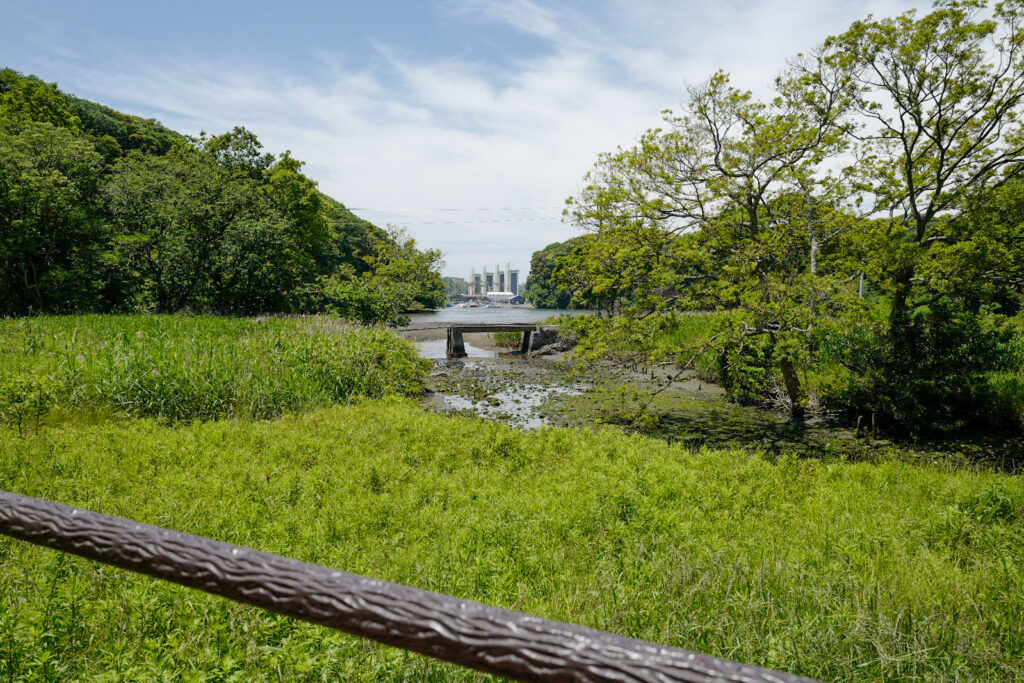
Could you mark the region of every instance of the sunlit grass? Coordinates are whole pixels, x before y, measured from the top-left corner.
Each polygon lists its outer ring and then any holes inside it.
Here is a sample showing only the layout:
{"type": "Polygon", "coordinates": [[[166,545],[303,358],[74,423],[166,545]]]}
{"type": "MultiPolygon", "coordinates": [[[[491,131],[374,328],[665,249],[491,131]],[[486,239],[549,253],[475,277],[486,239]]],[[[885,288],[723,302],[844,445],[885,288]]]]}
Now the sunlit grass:
{"type": "MultiPolygon", "coordinates": [[[[484,421],[427,414],[411,401],[385,399],[291,415],[273,422],[223,421],[173,426],[145,420],[82,427],[60,426],[19,437],[12,427],[0,431],[0,487],[402,583],[827,680],[936,679],[1006,680],[1024,677],[1024,537],[1024,487],[1019,477],[916,466],[894,460],[869,464],[782,457],[776,462],[734,451],[689,451],[637,435],[556,429],[524,433],[484,421]]],[[[473,680],[474,673],[50,551],[0,540],[0,675],[13,680],[136,680],[165,678],[219,680],[473,680]]]]}
{"type": "MultiPolygon", "coordinates": [[[[6,412],[9,423],[17,420],[17,397],[25,395],[30,402],[35,397],[30,391],[43,392],[49,403],[44,412],[58,418],[80,411],[108,410],[114,414],[184,420],[229,417],[269,418],[294,410],[325,406],[363,396],[381,396],[388,393],[416,393],[430,364],[417,356],[414,346],[388,331],[345,324],[331,318],[247,319],[189,316],[53,316],[0,321],[0,416],[6,412]]],[[[29,410],[28,423],[39,417],[29,410]]]]}

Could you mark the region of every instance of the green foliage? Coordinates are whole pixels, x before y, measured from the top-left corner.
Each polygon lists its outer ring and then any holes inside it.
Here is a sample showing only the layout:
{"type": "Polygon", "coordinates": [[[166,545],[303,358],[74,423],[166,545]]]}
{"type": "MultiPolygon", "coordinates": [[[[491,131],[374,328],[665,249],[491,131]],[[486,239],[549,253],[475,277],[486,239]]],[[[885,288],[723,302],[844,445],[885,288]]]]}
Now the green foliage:
{"type": "MultiPolygon", "coordinates": [[[[655,356],[666,353],[649,345],[652,319],[696,308],[729,310],[728,326],[715,335],[727,388],[737,394],[786,395],[794,416],[802,415],[805,396],[797,377],[809,358],[808,333],[814,318],[831,315],[848,293],[822,260],[831,241],[852,224],[834,208],[840,188],[837,180],[822,172],[823,159],[844,149],[838,122],[844,100],[810,91],[800,79],[779,81],[778,96],[768,103],[756,102],[749,93],[730,87],[727,75],[718,73],[705,84],[691,88],[687,114],[680,116],[665,112],[666,129],[649,130],[636,147],[603,156],[589,177],[590,183],[570,204],[573,221],[595,232],[579,249],[574,265],[562,269],[562,280],[586,280],[594,297],[617,302],[616,313],[636,323],[629,335],[655,356]]],[[[678,348],[676,355],[699,354],[701,349],[678,348]]],[[[607,324],[623,329],[621,321],[607,324]]]]}
{"type": "MultiPolygon", "coordinates": [[[[911,465],[894,459],[872,464],[760,457],[737,451],[689,450],[615,431],[539,430],[525,433],[477,420],[430,415],[410,401],[379,400],[311,412],[271,422],[232,421],[166,426],[147,420],[84,427],[67,425],[19,438],[13,428],[0,430],[0,487],[379,578],[825,680],[1013,680],[1024,676],[1024,536],[1024,487],[1019,477],[911,465]]],[[[0,540],[0,637],[4,675],[16,680],[156,679],[163,678],[266,680],[481,680],[474,672],[24,543],[0,540]]]]}
{"type": "Polygon", "coordinates": [[[414,240],[402,232],[393,230],[383,238],[372,239],[372,251],[363,257],[369,268],[361,273],[343,264],[331,276],[320,279],[316,294],[319,298],[317,306],[348,319],[368,324],[406,325],[409,319],[401,313],[431,308],[443,307],[446,300],[444,285],[440,275],[440,252],[436,250],[418,250],[414,240]]]}
{"type": "Polygon", "coordinates": [[[573,254],[585,237],[577,237],[566,241],[549,244],[541,250],[534,252],[531,258],[529,279],[523,296],[538,308],[564,309],[589,307],[586,291],[578,291],[556,284],[555,273],[573,254]]]}
{"type": "Polygon", "coordinates": [[[67,129],[44,123],[4,118],[0,109],[0,277],[0,313],[74,310],[88,306],[98,298],[102,287],[101,246],[110,231],[102,219],[100,193],[102,160],[91,144],[67,129]]]}
{"type": "Polygon", "coordinates": [[[55,86],[5,69],[0,72],[0,267],[0,315],[22,315],[34,312],[119,311],[186,311],[244,315],[269,312],[316,312],[325,300],[318,283],[367,277],[358,283],[358,305],[333,305],[333,309],[362,322],[395,321],[394,307],[404,310],[444,303],[439,297],[438,252],[417,250],[411,240],[397,241],[382,230],[355,217],[339,203],[324,196],[294,157],[264,153],[256,135],[240,126],[219,136],[190,139],[160,126],[60,92],[55,86]]]}
{"type": "Polygon", "coordinates": [[[254,320],[176,316],[72,316],[0,321],[4,374],[0,381],[0,417],[19,425],[31,418],[37,423],[55,406],[54,421],[76,419],[78,413],[107,410],[119,415],[157,417],[173,421],[232,417],[265,419],[292,411],[396,393],[418,394],[430,366],[408,342],[385,330],[359,327],[328,318],[262,319],[254,320]]]}
{"type": "Polygon", "coordinates": [[[493,334],[494,341],[497,346],[505,348],[510,348],[519,349],[522,339],[522,333],[518,332],[498,332],[493,334]]]}
{"type": "Polygon", "coordinates": [[[56,127],[66,127],[77,131],[81,131],[81,121],[75,115],[68,98],[61,93],[55,84],[45,82],[33,76],[25,77],[8,68],[0,69],[0,110],[6,117],[51,124],[56,127]]]}
{"type": "Polygon", "coordinates": [[[899,333],[908,337],[890,346],[891,334],[880,321],[872,327],[860,326],[835,331],[823,340],[822,356],[843,366],[849,372],[836,385],[822,387],[822,398],[831,405],[843,407],[855,414],[877,414],[889,424],[901,424],[914,431],[996,425],[1003,419],[990,387],[990,373],[999,366],[1001,347],[1008,341],[1009,329],[993,326],[993,318],[937,302],[932,308],[916,310],[910,324],[899,329],[899,333]]]}
{"type": "Polygon", "coordinates": [[[989,13],[984,2],[939,1],[930,14],[858,21],[811,56],[799,56],[776,81],[774,98],[764,102],[732,87],[725,73],[691,89],[685,114],[664,113],[664,127],[647,131],[636,146],[602,156],[568,210],[573,222],[593,233],[556,275],[556,282],[612,303],[608,309],[622,319],[588,325],[596,340],[582,348],[616,355],[629,346],[652,361],[671,356],[686,364],[715,355],[716,377],[734,395],[782,401],[798,419],[808,404],[885,415],[888,425],[916,430],[982,424],[1005,424],[1016,413],[1013,381],[992,382],[1005,341],[997,330],[1020,309],[1024,290],[1023,186],[1016,178],[1024,168],[1024,132],[1019,121],[1024,94],[1024,7],[1018,2],[999,3],[989,13]],[[665,348],[659,329],[670,329],[678,312],[721,310],[720,326],[702,347],[665,348]]]}
{"type": "Polygon", "coordinates": [[[14,423],[20,436],[26,425],[32,424],[37,432],[41,422],[50,412],[55,402],[55,384],[50,377],[41,374],[0,375],[0,422],[14,423]]]}

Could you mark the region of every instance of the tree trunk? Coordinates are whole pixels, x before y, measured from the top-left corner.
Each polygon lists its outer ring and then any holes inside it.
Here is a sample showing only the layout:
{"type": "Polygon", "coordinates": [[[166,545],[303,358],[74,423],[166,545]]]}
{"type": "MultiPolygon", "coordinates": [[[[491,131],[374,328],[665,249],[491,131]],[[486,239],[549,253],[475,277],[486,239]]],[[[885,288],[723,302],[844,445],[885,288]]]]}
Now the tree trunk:
{"type": "Polygon", "coordinates": [[[890,333],[896,330],[905,327],[908,321],[908,311],[907,309],[910,292],[910,282],[897,281],[897,285],[893,293],[892,302],[892,307],[889,318],[890,326],[890,333]]]}
{"type": "Polygon", "coordinates": [[[791,404],[790,412],[792,419],[796,420],[803,419],[805,411],[800,393],[800,388],[799,379],[794,364],[789,356],[785,356],[780,360],[780,364],[787,392],[789,396],[791,404]]]}

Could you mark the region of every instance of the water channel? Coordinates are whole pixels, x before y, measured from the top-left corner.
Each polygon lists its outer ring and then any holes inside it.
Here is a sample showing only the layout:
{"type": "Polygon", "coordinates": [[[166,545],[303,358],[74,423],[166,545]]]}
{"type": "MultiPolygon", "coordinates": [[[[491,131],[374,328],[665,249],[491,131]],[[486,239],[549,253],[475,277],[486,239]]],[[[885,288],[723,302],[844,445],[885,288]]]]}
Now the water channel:
{"type": "Polygon", "coordinates": [[[450,323],[479,324],[539,323],[554,316],[581,313],[519,306],[500,307],[448,308],[436,312],[413,315],[411,325],[401,331],[403,335],[414,339],[421,355],[433,361],[435,366],[430,382],[432,391],[426,400],[430,407],[445,412],[463,412],[525,428],[535,428],[554,422],[542,410],[556,396],[582,394],[588,384],[567,379],[564,369],[549,361],[527,358],[516,352],[498,347],[489,333],[466,334],[465,345],[467,357],[455,360],[446,358],[446,328],[450,323]]]}
{"type": "Polygon", "coordinates": [[[1007,469],[1007,462],[1024,463],[1024,446],[1018,441],[986,436],[948,440],[898,440],[857,438],[850,426],[826,415],[795,424],[774,410],[731,403],[720,388],[692,375],[667,386],[663,374],[598,367],[570,373],[570,365],[561,355],[545,358],[528,358],[497,346],[491,334],[466,334],[466,359],[446,359],[446,331],[450,323],[478,324],[539,322],[560,314],[579,312],[504,306],[496,308],[452,308],[412,316],[412,324],[399,332],[416,343],[421,354],[434,362],[426,404],[436,411],[471,414],[526,429],[548,425],[578,427],[612,425],[694,447],[708,446],[742,448],[775,456],[787,453],[815,457],[857,459],[888,457],[893,453],[930,462],[954,462],[969,465],[980,460],[1007,469]]]}

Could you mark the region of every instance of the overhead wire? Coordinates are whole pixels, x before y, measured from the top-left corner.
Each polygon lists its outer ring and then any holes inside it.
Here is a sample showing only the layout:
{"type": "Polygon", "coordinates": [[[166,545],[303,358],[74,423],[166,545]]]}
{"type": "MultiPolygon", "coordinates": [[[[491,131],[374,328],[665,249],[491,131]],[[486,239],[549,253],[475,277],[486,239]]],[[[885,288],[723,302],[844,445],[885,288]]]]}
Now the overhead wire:
{"type": "Polygon", "coordinates": [[[548,206],[544,207],[498,207],[482,208],[464,207],[420,208],[390,208],[346,207],[349,211],[399,212],[438,211],[521,211],[560,210],[566,208],[563,206],[548,206]]]}
{"type": "MultiPolygon", "coordinates": [[[[439,207],[425,208],[395,208],[345,207],[350,212],[361,211],[379,213],[404,213],[437,211],[442,212],[534,211],[545,211],[560,210],[565,207],[548,206],[546,207],[439,207]]],[[[561,215],[556,216],[488,219],[484,218],[475,218],[471,220],[432,220],[428,221],[406,220],[397,220],[392,222],[398,225],[443,225],[496,224],[530,222],[549,222],[561,220],[561,215]]],[[[357,225],[351,222],[346,225],[357,225]]]]}

